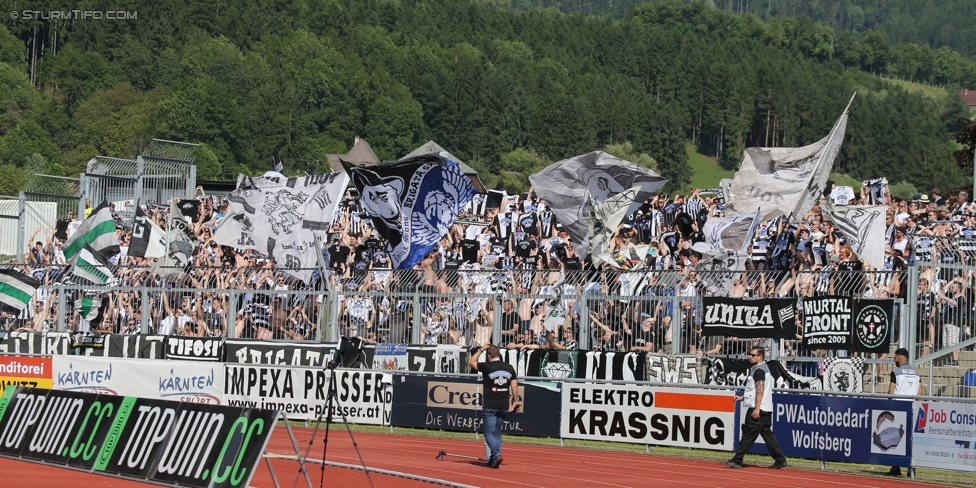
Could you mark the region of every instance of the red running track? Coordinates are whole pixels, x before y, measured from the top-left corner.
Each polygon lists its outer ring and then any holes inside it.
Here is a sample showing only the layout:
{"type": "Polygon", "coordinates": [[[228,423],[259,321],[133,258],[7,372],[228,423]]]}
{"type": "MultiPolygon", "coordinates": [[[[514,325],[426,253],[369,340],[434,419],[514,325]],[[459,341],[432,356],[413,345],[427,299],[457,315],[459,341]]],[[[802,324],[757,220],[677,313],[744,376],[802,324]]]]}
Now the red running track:
{"type": "MultiPolygon", "coordinates": [[[[475,440],[454,440],[383,434],[356,433],[355,437],[367,466],[474,486],[561,487],[636,487],[651,486],[726,487],[757,486],[837,488],[851,486],[887,488],[902,486],[941,486],[918,483],[908,480],[789,469],[779,471],[766,469],[768,458],[756,456],[746,459],[765,464],[735,471],[717,462],[689,460],[646,455],[567,448],[506,444],[503,449],[505,460],[499,469],[489,469],[478,461],[449,457],[442,461],[434,459],[438,451],[477,457],[484,456],[483,443],[475,440]]],[[[0,486],[23,487],[119,487],[147,485],[122,479],[4,458],[0,458],[0,486]]],[[[342,428],[331,431],[327,455],[328,461],[356,465],[359,461],[347,432],[342,428]]],[[[326,465],[324,485],[354,488],[370,486],[364,472],[326,465]]],[[[433,485],[400,477],[371,473],[373,483],[379,488],[429,487],[433,485]]],[[[298,472],[297,461],[275,459],[273,465],[281,487],[291,487],[298,472]]],[[[285,428],[278,426],[268,446],[268,452],[287,455],[294,452],[285,428]]],[[[250,485],[262,488],[274,487],[270,472],[263,461],[250,485]]],[[[303,452],[311,435],[311,429],[297,428],[293,430],[303,452]]],[[[309,455],[313,459],[321,459],[323,443],[321,430],[309,455]]],[[[318,486],[322,472],[320,464],[308,464],[313,486],[318,486]]],[[[302,479],[298,486],[305,486],[302,479]]]]}

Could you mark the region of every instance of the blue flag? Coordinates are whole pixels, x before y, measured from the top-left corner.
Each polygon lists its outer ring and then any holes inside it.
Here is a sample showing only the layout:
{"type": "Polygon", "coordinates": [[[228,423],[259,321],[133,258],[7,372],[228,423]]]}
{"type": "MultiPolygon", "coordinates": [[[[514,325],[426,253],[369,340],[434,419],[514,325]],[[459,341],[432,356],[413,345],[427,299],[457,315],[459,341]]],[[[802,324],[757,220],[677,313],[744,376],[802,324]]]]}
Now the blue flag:
{"type": "Polygon", "coordinates": [[[371,219],[374,227],[384,240],[393,264],[397,269],[409,269],[421,261],[447,232],[464,207],[475,194],[476,190],[471,181],[462,171],[459,164],[441,155],[429,154],[390,163],[362,168],[342,160],[343,165],[360,194],[360,207],[371,219]]]}

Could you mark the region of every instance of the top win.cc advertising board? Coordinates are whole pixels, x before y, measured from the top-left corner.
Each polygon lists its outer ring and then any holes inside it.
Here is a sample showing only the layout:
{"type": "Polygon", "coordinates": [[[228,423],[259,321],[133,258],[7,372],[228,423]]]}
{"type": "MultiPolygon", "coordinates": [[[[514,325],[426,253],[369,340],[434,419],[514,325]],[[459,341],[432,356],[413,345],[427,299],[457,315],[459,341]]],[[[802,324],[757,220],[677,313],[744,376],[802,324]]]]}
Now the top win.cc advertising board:
{"type": "Polygon", "coordinates": [[[49,464],[79,468],[86,470],[173,485],[204,487],[247,487],[276,424],[278,411],[252,409],[60,390],[39,389],[8,386],[0,399],[0,455],[30,459],[49,464]]]}
{"type": "Polygon", "coordinates": [[[562,386],[562,403],[561,436],[565,438],[622,442],[731,451],[733,447],[735,406],[732,391],[723,391],[675,388],[659,388],[637,385],[600,385],[573,383],[562,386]]]}

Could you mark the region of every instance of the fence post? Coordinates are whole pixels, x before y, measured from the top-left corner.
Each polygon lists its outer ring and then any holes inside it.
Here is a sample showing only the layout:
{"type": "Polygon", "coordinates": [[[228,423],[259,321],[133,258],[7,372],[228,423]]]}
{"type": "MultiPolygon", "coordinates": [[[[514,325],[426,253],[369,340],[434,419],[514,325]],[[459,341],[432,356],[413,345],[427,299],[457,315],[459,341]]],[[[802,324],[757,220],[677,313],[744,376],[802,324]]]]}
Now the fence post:
{"type": "Polygon", "coordinates": [[[592,348],[590,331],[591,327],[590,320],[590,314],[588,310],[588,303],[587,296],[585,293],[580,295],[579,304],[580,302],[580,331],[577,340],[580,350],[589,350],[592,348]]]}
{"type": "Polygon", "coordinates": [[[227,315],[225,332],[226,338],[236,338],[237,293],[235,289],[229,289],[227,292],[227,304],[226,311],[227,315]]]}
{"type": "Polygon", "coordinates": [[[144,167],[145,163],[142,155],[137,155],[136,160],[136,167],[134,189],[134,200],[137,202],[142,202],[146,201],[143,197],[143,183],[144,167]]]}
{"type": "Polygon", "coordinates": [[[66,305],[67,301],[65,295],[65,290],[63,285],[57,285],[58,293],[58,319],[56,329],[59,332],[64,332],[66,329],[66,318],[67,310],[66,305]]]}
{"type": "Polygon", "coordinates": [[[421,320],[420,316],[422,311],[422,306],[420,300],[420,292],[415,290],[413,294],[413,306],[411,307],[412,313],[412,327],[410,344],[422,344],[421,335],[421,320]]]}
{"type": "MultiPolygon", "coordinates": [[[[323,337],[325,342],[338,342],[339,337],[338,324],[338,316],[340,305],[340,301],[342,297],[337,291],[333,290],[328,292],[327,302],[328,300],[328,311],[322,313],[324,322],[320,328],[320,342],[323,337]]],[[[323,310],[325,309],[324,305],[326,300],[323,300],[323,310]]]]}
{"type": "Polygon", "coordinates": [[[26,199],[25,192],[21,191],[18,198],[18,218],[16,251],[15,259],[18,261],[22,260],[26,264],[25,254],[30,246],[25,246],[26,212],[26,199]]]}
{"type": "Polygon", "coordinates": [[[681,305],[681,299],[678,288],[676,286],[674,295],[670,297],[672,310],[671,318],[672,318],[670,326],[672,330],[672,354],[681,354],[681,344],[684,321],[681,305]]]}
{"type": "MultiPolygon", "coordinates": [[[[508,298],[507,293],[503,293],[500,298],[496,295],[491,298],[493,302],[493,327],[491,343],[494,344],[501,344],[502,326],[502,302],[508,298]]],[[[469,344],[470,346],[474,344],[469,344]]]]}
{"type": "Polygon", "coordinates": [[[89,192],[89,186],[90,180],[84,172],[79,175],[79,194],[78,207],[76,215],[76,219],[80,220],[84,220],[85,203],[89,192]]]}
{"type": "Polygon", "coordinates": [[[189,168],[189,185],[187,185],[187,193],[186,198],[192,199],[196,189],[196,173],[197,169],[195,164],[191,164],[189,168]]]}
{"type": "MultiPolygon", "coordinates": [[[[145,281],[140,285],[139,292],[141,297],[140,300],[140,310],[141,316],[139,328],[142,334],[149,334],[149,322],[151,311],[149,307],[149,291],[145,281]]],[[[159,324],[153,324],[157,326],[159,324]]]]}
{"type": "MultiPolygon", "coordinates": [[[[919,272],[918,267],[921,263],[917,263],[908,267],[908,276],[907,283],[908,289],[906,294],[908,323],[907,341],[903,346],[909,351],[909,364],[916,364],[917,342],[915,318],[917,317],[918,295],[919,272]]],[[[928,365],[931,369],[932,364],[928,365]]]]}

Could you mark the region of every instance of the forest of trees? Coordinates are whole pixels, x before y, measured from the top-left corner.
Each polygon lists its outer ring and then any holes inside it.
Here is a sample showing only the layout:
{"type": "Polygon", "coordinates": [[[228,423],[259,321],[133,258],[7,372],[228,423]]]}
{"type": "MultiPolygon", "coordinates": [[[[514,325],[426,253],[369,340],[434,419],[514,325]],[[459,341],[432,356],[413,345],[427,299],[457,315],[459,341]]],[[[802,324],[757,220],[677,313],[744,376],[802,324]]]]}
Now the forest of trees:
{"type": "MultiPolygon", "coordinates": [[[[233,179],[238,172],[262,172],[269,168],[271,151],[279,147],[290,171],[323,171],[327,153],[345,153],[357,134],[367,139],[382,160],[396,159],[431,138],[479,170],[490,185],[500,182],[511,189],[524,189],[527,176],[552,161],[608,146],[625,149],[672,180],[669,190],[686,187],[691,173],[685,149],[686,140],[734,167],[747,146],[805,145],[823,137],[856,89],[845,146],[835,168],[856,178],[886,176],[893,182],[907,181],[920,188],[964,186],[970,177],[953,161],[955,120],[970,113],[953,89],[940,98],[906,90],[870,73],[887,73],[892,45],[885,39],[834,36],[831,28],[800,18],[761,20],[757,15],[738,15],[699,3],[686,5],[678,1],[640,5],[624,20],[563,14],[553,9],[521,11],[504,2],[477,0],[324,0],[196,3],[183,0],[162,0],[146,5],[131,1],[111,4],[110,9],[138,11],[137,20],[5,20],[0,38],[0,196],[15,193],[33,172],[77,176],[92,155],[132,157],[153,137],[199,143],[200,179],[233,179]]],[[[21,3],[3,0],[4,11],[15,11],[21,3]]],[[[976,79],[976,69],[957,78],[976,79]]]]}

